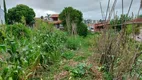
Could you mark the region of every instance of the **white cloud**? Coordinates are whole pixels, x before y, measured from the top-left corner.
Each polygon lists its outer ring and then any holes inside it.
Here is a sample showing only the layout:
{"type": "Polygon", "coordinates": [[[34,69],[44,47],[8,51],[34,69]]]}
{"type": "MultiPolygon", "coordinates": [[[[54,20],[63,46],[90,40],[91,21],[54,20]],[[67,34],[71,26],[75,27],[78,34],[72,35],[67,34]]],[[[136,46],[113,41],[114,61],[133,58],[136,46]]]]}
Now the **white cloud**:
{"type": "MultiPolygon", "coordinates": [[[[23,4],[27,5],[35,10],[36,14],[36,16],[46,15],[47,11],[49,13],[60,13],[64,8],[65,7],[72,6],[72,7],[77,9],[83,12],[84,16],[84,18],[99,19],[97,20],[102,19],[100,7],[100,2],[102,2],[102,7],[105,14],[106,11],[108,0],[6,0],[7,2],[7,7],[10,8],[16,6],[18,4],[23,4]]],[[[140,6],[140,0],[134,0],[133,3],[130,13],[131,15],[133,11],[135,15],[136,14],[137,14],[139,6],[140,6]]],[[[120,15],[122,10],[121,9],[121,0],[117,0],[116,10],[114,11],[117,11],[118,15],[120,15]]],[[[125,13],[127,13],[129,5],[131,0],[124,0],[124,3],[125,13]]],[[[112,5],[114,0],[111,0],[111,7],[112,5]]],[[[2,4],[2,1],[4,0],[0,0],[0,4],[2,4]]]]}
{"type": "Polygon", "coordinates": [[[36,17],[46,16],[48,14],[56,14],[57,12],[50,10],[46,10],[38,9],[34,9],[35,13],[36,13],[36,17]]]}

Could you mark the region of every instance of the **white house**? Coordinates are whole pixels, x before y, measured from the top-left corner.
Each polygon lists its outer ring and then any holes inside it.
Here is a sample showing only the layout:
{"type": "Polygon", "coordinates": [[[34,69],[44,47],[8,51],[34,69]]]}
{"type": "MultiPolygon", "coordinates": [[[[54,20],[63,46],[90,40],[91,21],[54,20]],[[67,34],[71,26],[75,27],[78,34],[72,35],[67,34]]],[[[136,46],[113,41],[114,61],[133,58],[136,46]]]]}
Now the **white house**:
{"type": "Polygon", "coordinates": [[[4,14],[4,10],[3,9],[2,10],[0,6],[0,25],[3,24],[5,24],[4,14]]]}

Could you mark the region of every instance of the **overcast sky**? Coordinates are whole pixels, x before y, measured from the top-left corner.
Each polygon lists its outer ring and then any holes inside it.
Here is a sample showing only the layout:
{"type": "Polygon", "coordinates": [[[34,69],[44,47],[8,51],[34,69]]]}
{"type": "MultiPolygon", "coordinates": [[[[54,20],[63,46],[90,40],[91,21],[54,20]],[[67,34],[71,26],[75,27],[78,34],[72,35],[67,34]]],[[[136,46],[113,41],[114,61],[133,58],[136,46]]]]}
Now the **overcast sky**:
{"type": "MultiPolygon", "coordinates": [[[[83,17],[86,19],[92,19],[97,20],[102,19],[100,7],[100,2],[102,3],[102,7],[104,12],[106,12],[107,4],[108,0],[6,0],[7,8],[11,8],[17,5],[18,4],[25,4],[32,8],[33,8],[36,13],[36,17],[45,16],[48,12],[49,14],[60,13],[64,8],[65,7],[72,6],[72,7],[77,9],[83,12],[83,17]]],[[[130,14],[132,14],[133,11],[135,15],[138,11],[140,4],[140,0],[134,0],[132,6],[130,14]]],[[[118,15],[120,14],[122,10],[121,9],[121,0],[117,0],[116,10],[118,15]]],[[[132,0],[124,0],[124,6],[125,14],[128,10],[128,6],[129,8],[130,2],[132,0]]],[[[3,8],[3,3],[2,1],[4,0],[0,0],[0,6],[1,4],[3,8]]],[[[111,0],[111,5],[110,5],[111,7],[114,0],[111,0]]]]}

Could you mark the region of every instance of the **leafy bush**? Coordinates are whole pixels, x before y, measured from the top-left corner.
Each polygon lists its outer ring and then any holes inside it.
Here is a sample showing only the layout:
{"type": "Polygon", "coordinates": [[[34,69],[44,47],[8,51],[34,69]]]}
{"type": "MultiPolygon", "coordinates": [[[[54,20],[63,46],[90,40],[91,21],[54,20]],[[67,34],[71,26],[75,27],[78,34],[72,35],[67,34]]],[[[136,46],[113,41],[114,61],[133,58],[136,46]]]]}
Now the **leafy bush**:
{"type": "Polygon", "coordinates": [[[53,26],[50,25],[49,27],[48,24],[44,24],[44,26],[40,27],[37,29],[34,30],[36,31],[34,35],[35,35],[35,40],[38,46],[39,45],[41,47],[41,51],[43,56],[41,56],[41,60],[42,58],[41,62],[44,62],[44,64],[52,64],[57,61],[59,61],[61,57],[61,53],[63,52],[63,45],[66,41],[66,35],[65,33],[54,29],[53,26]],[[46,60],[48,61],[45,61],[46,60]]]}
{"type": "Polygon", "coordinates": [[[48,31],[44,33],[39,33],[40,35],[38,38],[38,43],[41,44],[42,50],[48,53],[53,52],[51,51],[55,51],[60,48],[61,44],[65,42],[66,40],[66,35],[64,33],[58,32],[50,32],[48,31]]]}
{"type": "MultiPolygon", "coordinates": [[[[66,41],[66,34],[63,32],[56,30],[52,29],[52,26],[50,26],[50,29],[46,27],[48,27],[48,25],[45,27],[46,26],[41,27],[38,29],[33,28],[33,29],[28,28],[28,27],[21,24],[15,24],[13,25],[5,26],[6,31],[5,31],[2,33],[7,35],[6,36],[3,43],[0,46],[0,53],[5,54],[6,54],[6,58],[2,59],[2,60],[0,59],[1,68],[0,73],[0,78],[2,78],[4,80],[12,79],[15,80],[19,80],[28,79],[30,75],[35,76],[33,75],[37,73],[33,73],[36,71],[37,67],[44,67],[44,68],[48,65],[52,64],[55,62],[60,60],[62,51],[62,46],[66,41]],[[53,30],[55,31],[52,31],[53,30]]],[[[4,57],[3,55],[2,57],[4,57]]]]}
{"type": "Polygon", "coordinates": [[[70,72],[71,72],[73,77],[81,77],[85,75],[86,74],[86,70],[87,72],[91,67],[91,65],[88,66],[84,63],[80,63],[75,67],[70,70],[70,72]]]}
{"type": "Polygon", "coordinates": [[[81,36],[86,37],[88,33],[88,31],[87,27],[84,23],[80,23],[77,27],[77,33],[81,36]]]}
{"type": "Polygon", "coordinates": [[[79,49],[81,44],[81,38],[76,36],[75,37],[73,36],[74,37],[69,37],[67,40],[66,46],[68,49],[75,50],[79,49]]]}
{"type": "Polygon", "coordinates": [[[7,36],[13,36],[17,38],[18,39],[25,37],[26,38],[30,38],[31,32],[30,28],[29,28],[26,26],[22,24],[18,23],[19,24],[10,25],[6,27],[6,32],[7,36]]]}
{"type": "Polygon", "coordinates": [[[2,31],[0,31],[0,43],[2,43],[4,41],[5,37],[2,31]]]}
{"type": "Polygon", "coordinates": [[[63,58],[68,59],[72,59],[74,57],[74,53],[73,53],[70,51],[63,53],[62,56],[63,58]]]}
{"type": "Polygon", "coordinates": [[[135,35],[139,35],[140,33],[140,25],[128,25],[126,29],[127,34],[132,34],[134,30],[135,35]]]}

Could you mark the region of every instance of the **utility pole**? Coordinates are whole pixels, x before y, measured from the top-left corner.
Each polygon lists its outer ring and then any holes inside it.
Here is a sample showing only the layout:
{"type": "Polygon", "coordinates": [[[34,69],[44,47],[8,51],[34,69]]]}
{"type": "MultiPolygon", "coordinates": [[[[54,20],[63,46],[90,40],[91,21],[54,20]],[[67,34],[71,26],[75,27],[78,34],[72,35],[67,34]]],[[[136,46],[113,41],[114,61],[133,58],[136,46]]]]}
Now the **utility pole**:
{"type": "Polygon", "coordinates": [[[7,11],[6,4],[5,0],[3,0],[4,11],[5,21],[6,25],[8,21],[7,16],[7,11]]]}
{"type": "Polygon", "coordinates": [[[122,16],[124,13],[124,1],[122,0],[122,16]]]}

